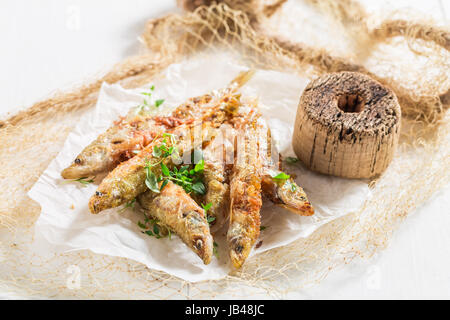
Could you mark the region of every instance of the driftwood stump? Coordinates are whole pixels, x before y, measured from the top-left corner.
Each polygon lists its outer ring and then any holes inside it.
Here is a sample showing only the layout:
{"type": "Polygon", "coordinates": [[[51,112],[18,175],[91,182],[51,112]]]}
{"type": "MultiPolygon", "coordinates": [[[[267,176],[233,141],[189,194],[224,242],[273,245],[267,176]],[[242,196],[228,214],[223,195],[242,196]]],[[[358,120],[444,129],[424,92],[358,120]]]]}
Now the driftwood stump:
{"type": "Polygon", "coordinates": [[[401,110],[395,95],[390,89],[385,87],[378,82],[363,74],[352,72],[330,73],[313,81],[307,86],[303,93],[299,103],[294,129],[293,140],[294,151],[302,162],[312,170],[326,174],[350,178],[369,178],[379,175],[386,169],[393,157],[394,151],[397,145],[400,131],[401,110]]]}

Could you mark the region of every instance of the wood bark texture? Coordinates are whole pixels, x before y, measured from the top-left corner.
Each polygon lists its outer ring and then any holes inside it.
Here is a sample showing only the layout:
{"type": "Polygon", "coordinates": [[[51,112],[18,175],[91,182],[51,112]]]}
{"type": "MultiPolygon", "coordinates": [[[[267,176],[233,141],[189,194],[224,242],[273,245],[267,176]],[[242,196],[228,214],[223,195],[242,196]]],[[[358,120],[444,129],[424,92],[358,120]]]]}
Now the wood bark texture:
{"type": "Polygon", "coordinates": [[[300,99],[294,127],[293,142],[294,150],[300,160],[310,169],[325,174],[349,178],[372,178],[381,174],[387,167],[391,161],[398,142],[401,122],[401,110],[394,92],[366,75],[354,72],[340,72],[327,74],[312,81],[305,89],[300,99]]]}

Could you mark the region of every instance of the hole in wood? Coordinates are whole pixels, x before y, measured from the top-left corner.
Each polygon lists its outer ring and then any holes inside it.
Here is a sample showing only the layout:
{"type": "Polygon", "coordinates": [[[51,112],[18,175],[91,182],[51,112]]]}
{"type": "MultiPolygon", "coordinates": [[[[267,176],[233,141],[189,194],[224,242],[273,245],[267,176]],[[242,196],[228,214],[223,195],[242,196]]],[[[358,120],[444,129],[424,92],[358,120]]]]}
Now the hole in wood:
{"type": "Polygon", "coordinates": [[[357,113],[361,112],[364,108],[365,103],[364,102],[363,98],[357,94],[343,94],[338,97],[338,101],[337,104],[339,109],[347,113],[357,113]]]}

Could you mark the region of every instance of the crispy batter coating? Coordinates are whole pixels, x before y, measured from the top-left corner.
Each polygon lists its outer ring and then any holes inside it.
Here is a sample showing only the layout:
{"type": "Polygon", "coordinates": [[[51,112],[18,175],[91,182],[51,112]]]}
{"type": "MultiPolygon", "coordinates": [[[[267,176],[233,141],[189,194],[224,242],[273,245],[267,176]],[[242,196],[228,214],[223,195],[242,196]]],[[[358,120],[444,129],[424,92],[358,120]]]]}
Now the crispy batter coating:
{"type": "Polygon", "coordinates": [[[261,190],[261,171],[262,165],[259,153],[258,137],[260,133],[260,128],[257,122],[259,115],[254,113],[249,115],[248,122],[239,122],[238,126],[239,134],[237,137],[235,162],[230,183],[230,223],[227,235],[232,263],[236,268],[240,268],[243,264],[248,256],[259,235],[260,229],[260,210],[262,205],[261,190]]]}
{"type": "Polygon", "coordinates": [[[204,264],[209,264],[213,254],[213,241],[204,210],[185,192],[183,188],[171,182],[170,182],[162,189],[160,194],[156,194],[150,191],[145,192],[137,198],[140,205],[145,210],[146,214],[158,219],[158,221],[176,233],[188,247],[192,250],[203,260],[204,264]]]}

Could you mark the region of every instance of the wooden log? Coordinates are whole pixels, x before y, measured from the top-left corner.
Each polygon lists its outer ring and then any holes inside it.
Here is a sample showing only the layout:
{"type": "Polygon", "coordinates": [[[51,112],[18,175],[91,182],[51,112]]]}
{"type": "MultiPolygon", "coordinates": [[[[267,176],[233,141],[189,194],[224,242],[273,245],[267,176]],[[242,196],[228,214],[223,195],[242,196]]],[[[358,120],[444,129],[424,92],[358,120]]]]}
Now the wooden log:
{"type": "Polygon", "coordinates": [[[297,156],[308,168],[321,173],[350,178],[372,178],[382,173],[387,167],[391,161],[398,142],[401,122],[401,111],[395,94],[389,89],[366,75],[354,72],[341,72],[327,74],[310,82],[301,96],[297,112],[292,143],[297,156]]]}

